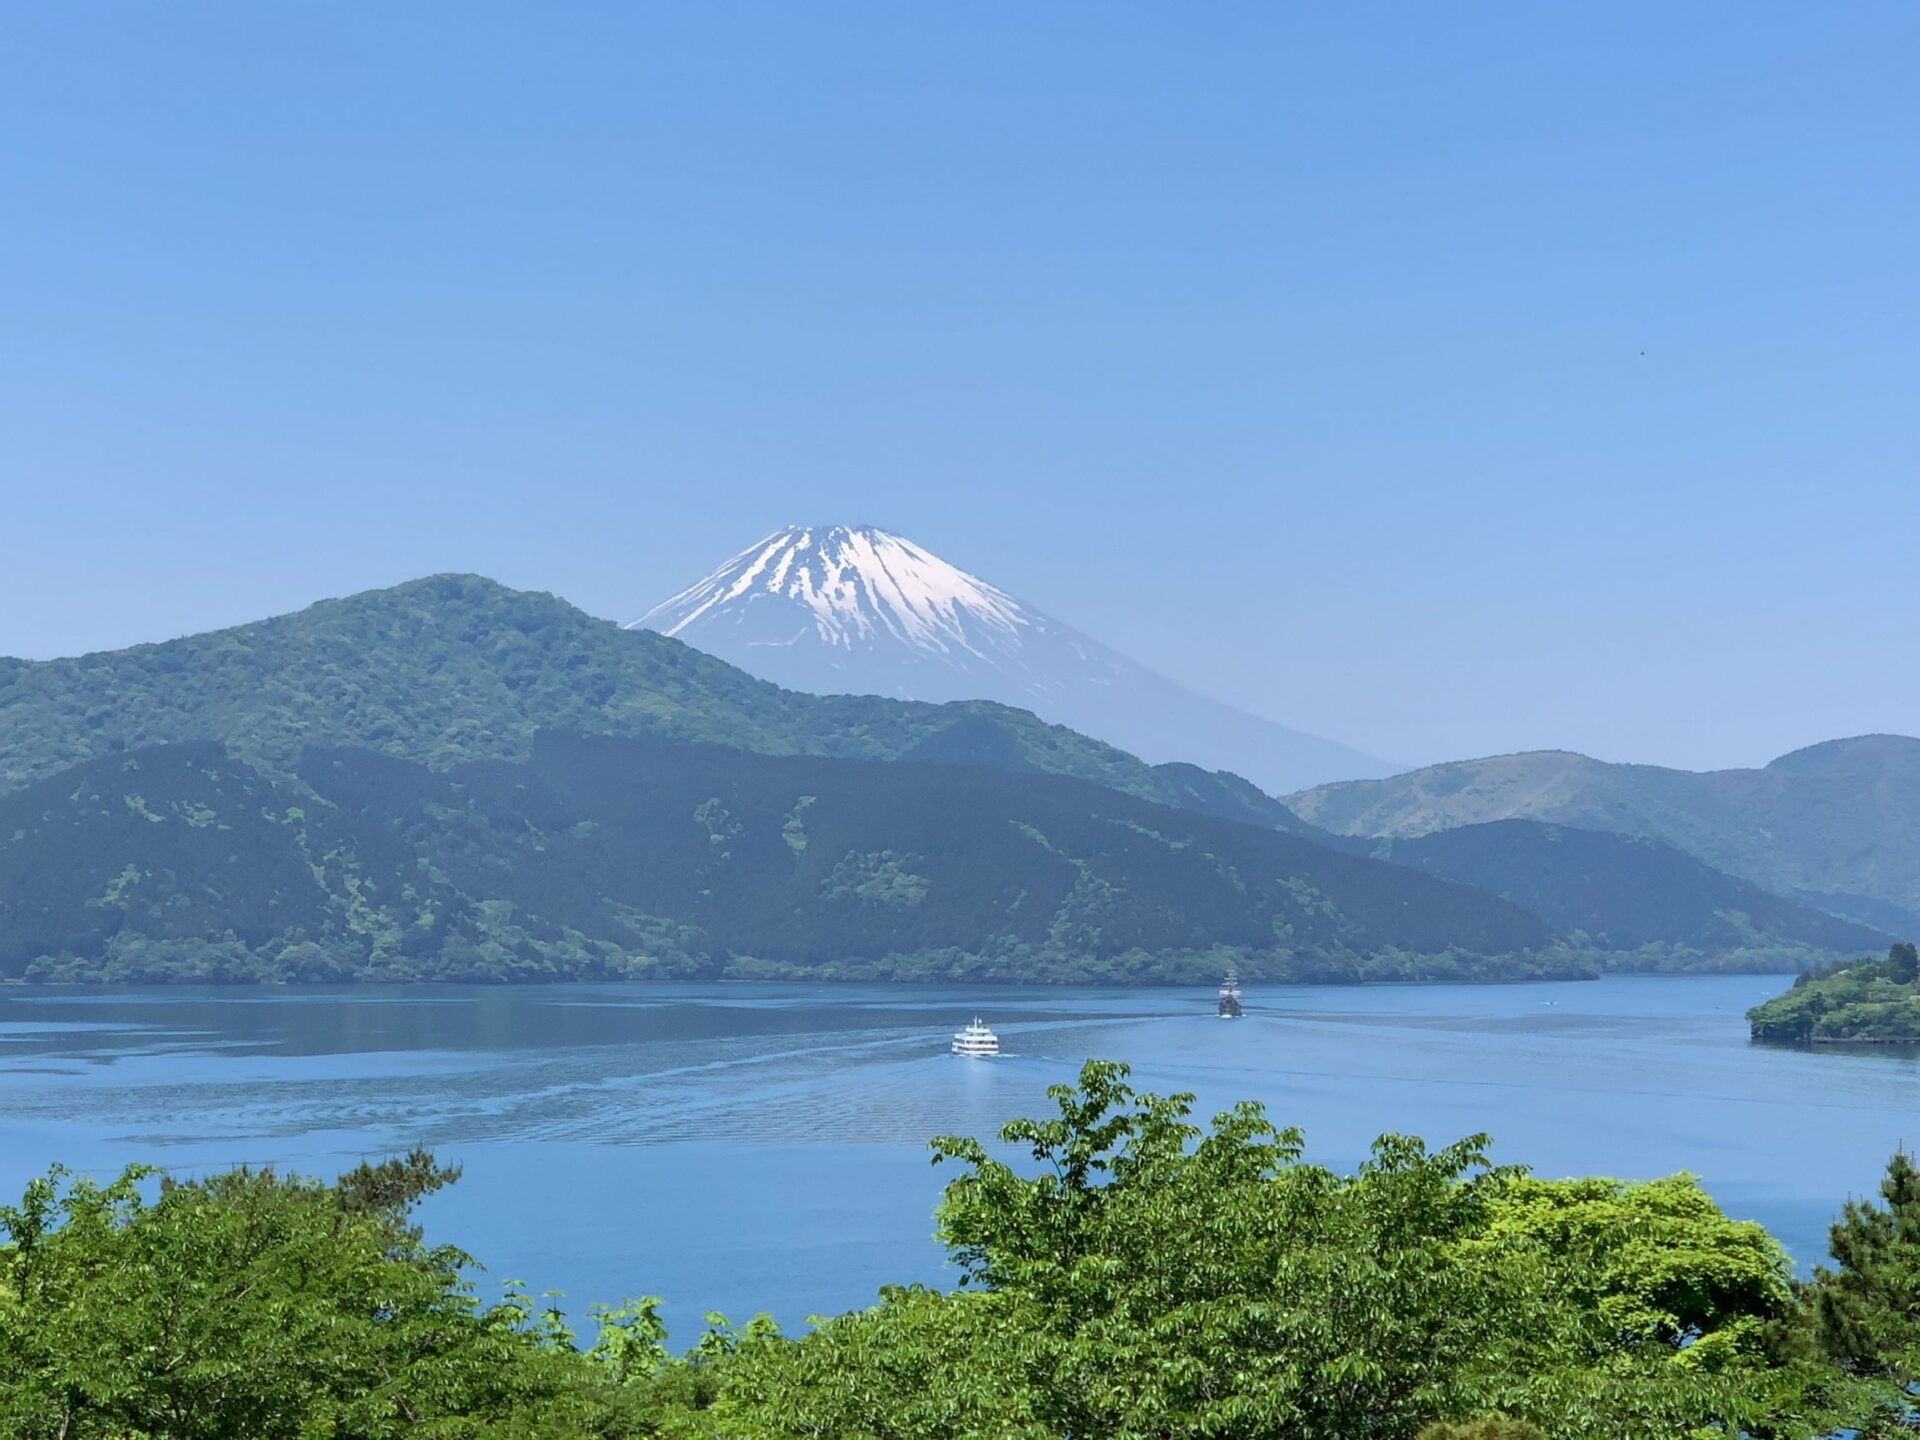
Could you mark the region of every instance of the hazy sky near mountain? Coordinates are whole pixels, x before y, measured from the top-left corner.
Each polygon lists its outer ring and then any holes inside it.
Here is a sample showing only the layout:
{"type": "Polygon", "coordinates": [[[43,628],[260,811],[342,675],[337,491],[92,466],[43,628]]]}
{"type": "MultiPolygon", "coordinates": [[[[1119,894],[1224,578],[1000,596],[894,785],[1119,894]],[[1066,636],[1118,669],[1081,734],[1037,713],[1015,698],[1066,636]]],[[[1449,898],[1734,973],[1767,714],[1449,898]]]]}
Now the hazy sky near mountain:
{"type": "Polygon", "coordinates": [[[1840,733],[1920,729],[1920,88],[1920,8],[1910,4],[1379,5],[93,4],[9,7],[0,77],[0,652],[41,656],[167,637],[441,569],[476,570],[626,619],[785,521],[884,524],[1198,689],[1373,752],[1414,761],[1542,746],[1687,766],[1749,763],[1840,733]]]}

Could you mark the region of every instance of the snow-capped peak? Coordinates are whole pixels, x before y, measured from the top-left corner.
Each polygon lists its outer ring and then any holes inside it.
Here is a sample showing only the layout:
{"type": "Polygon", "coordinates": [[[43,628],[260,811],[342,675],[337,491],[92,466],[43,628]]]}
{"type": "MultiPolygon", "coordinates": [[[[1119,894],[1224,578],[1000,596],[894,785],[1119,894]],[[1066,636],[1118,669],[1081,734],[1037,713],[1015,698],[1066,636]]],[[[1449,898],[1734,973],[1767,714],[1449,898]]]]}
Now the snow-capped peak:
{"type": "MultiPolygon", "coordinates": [[[[823,645],[850,650],[889,638],[927,652],[975,654],[1015,646],[1034,618],[1010,596],[898,535],[873,527],[789,527],[744,550],[697,583],[631,622],[628,628],[649,628],[674,636],[762,597],[783,599],[823,645]]],[[[771,636],[760,643],[793,643],[800,635],[784,640],[771,636]]]]}
{"type": "Polygon", "coordinates": [[[788,689],[827,694],[879,694],[920,701],[992,700],[1026,709],[1156,761],[1182,759],[1233,770],[1280,794],[1334,778],[1384,774],[1389,768],[1345,748],[1253,717],[1198,696],[899,535],[873,527],[793,527],[769,535],[629,625],[665,633],[788,689]]]}

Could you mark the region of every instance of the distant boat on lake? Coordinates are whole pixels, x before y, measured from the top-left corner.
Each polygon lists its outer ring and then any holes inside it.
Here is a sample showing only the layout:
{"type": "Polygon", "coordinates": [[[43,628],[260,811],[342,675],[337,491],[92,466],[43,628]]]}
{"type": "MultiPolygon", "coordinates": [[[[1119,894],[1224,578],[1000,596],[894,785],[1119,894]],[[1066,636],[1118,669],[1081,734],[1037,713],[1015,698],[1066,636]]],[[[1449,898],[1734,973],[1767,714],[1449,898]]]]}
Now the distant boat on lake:
{"type": "Polygon", "coordinates": [[[1238,1018],[1242,1016],[1243,1010],[1237,978],[1233,971],[1229,970],[1224,978],[1219,990],[1218,1003],[1218,1014],[1220,1018],[1238,1018]]]}
{"type": "Polygon", "coordinates": [[[998,1055],[1000,1051],[997,1036],[976,1016],[967,1026],[953,1036],[952,1054],[983,1057],[998,1055]]]}

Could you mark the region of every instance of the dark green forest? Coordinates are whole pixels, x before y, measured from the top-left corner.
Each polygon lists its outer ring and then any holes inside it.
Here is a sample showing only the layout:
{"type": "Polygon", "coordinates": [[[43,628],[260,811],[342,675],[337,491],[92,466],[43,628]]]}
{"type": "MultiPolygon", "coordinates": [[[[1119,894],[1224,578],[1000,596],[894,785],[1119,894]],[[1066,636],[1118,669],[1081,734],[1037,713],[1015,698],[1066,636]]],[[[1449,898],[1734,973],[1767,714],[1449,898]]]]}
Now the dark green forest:
{"type": "Polygon", "coordinates": [[[1752,1009],[1748,1014],[1753,1038],[1766,1041],[1920,1045],[1920,954],[1913,943],[1894,944],[1883,960],[1863,959],[1801,974],[1790,990],[1752,1009]]]}
{"type": "Polygon", "coordinates": [[[1153,804],[1086,781],[976,767],[756,755],[715,746],[542,735],[524,762],[487,761],[440,770],[358,749],[309,749],[282,780],[206,741],[111,755],[0,798],[0,973],[44,980],[532,980],[565,977],[1212,981],[1229,964],[1255,979],[1505,978],[1586,973],[1538,918],[1481,892],[1268,830],[1153,804]]]}
{"type": "Polygon", "coordinates": [[[1433,1150],[1412,1137],[1384,1135],[1354,1174],[1303,1161],[1303,1137],[1246,1103],[1198,1125],[1188,1096],[1135,1093],[1124,1066],[1091,1061],[1042,1116],[1009,1122],[996,1139],[936,1139],[932,1157],[953,1171],[936,1224],[964,1280],[956,1291],[888,1287],[874,1305],[784,1336],[764,1317],[736,1327],[717,1315],[691,1348],[671,1349],[653,1298],[584,1311],[585,1334],[518,1286],[482,1301],[469,1256],[424,1234],[409,1214],[420,1198],[458,1177],[422,1153],[362,1166],[330,1183],[246,1168],[178,1185],[139,1167],[104,1185],[55,1170],[0,1213],[0,1427],[11,1440],[628,1440],[632,1437],[843,1440],[1163,1440],[1204,1435],[1253,1440],[1809,1440],[1851,1426],[1864,1438],[1904,1434],[1920,1364],[1920,1171],[1894,1155],[1877,1198],[1849,1200],[1831,1231],[1831,1263],[1802,1282],[1766,1230],[1725,1216],[1692,1178],[1543,1180],[1488,1162],[1484,1135],[1433,1150]]]}

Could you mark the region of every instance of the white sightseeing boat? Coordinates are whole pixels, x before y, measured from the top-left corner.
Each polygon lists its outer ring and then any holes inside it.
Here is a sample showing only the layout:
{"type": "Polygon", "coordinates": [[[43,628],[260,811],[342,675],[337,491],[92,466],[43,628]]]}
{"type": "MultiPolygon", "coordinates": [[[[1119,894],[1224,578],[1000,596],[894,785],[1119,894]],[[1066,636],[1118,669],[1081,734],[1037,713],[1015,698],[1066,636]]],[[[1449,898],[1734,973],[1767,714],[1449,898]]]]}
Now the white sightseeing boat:
{"type": "Polygon", "coordinates": [[[953,1054],[971,1056],[992,1056],[1000,1054],[998,1037],[976,1016],[966,1027],[953,1035],[951,1050],[953,1054]]]}

